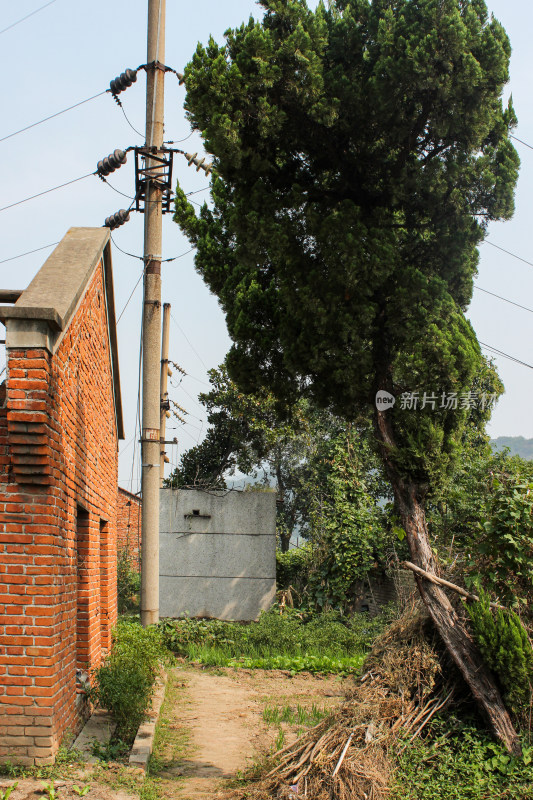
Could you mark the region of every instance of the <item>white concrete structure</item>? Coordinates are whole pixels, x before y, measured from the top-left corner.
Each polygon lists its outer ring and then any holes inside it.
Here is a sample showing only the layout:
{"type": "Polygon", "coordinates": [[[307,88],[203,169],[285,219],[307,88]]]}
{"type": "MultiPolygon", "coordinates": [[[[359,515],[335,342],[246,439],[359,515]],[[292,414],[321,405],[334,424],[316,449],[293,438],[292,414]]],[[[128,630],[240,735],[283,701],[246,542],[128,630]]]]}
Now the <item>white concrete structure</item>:
{"type": "Polygon", "coordinates": [[[160,616],[175,618],[181,616],[217,618],[227,620],[256,620],[261,610],[269,607],[275,599],[276,582],[275,539],[276,499],[274,492],[207,492],[199,490],[162,489],[160,495],[160,616]]]}

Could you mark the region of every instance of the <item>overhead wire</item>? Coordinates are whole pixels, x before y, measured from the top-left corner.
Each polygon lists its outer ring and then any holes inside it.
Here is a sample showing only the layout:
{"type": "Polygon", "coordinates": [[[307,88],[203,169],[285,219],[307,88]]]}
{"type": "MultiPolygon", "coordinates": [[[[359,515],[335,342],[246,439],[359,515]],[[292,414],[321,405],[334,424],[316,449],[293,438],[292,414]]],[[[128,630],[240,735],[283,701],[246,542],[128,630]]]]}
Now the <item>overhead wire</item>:
{"type": "Polygon", "coordinates": [[[144,134],[141,132],[132,124],[127,115],[124,108],[123,103],[117,95],[113,95],[114,98],[117,104],[120,108],[128,124],[136,134],[143,138],[144,138],[144,134]]]}
{"type": "Polygon", "coordinates": [[[207,372],[208,368],[203,360],[188,338],[187,336],[171,312],[171,318],[178,329],[182,334],[193,351],[202,364],[207,372]]]}
{"type": "Polygon", "coordinates": [[[512,135],[509,137],[519,142],[530,149],[532,149],[533,151],[533,146],[529,144],[521,139],[513,135],[512,135]]]}
{"type": "Polygon", "coordinates": [[[24,132],[45,122],[93,100],[109,92],[111,90],[104,90],[86,99],[76,103],[62,110],[48,116],[38,121],[24,127],[5,136],[0,138],[0,142],[2,142],[24,132]]]}
{"type": "Polygon", "coordinates": [[[488,239],[485,239],[483,244],[487,244],[513,257],[518,260],[519,260],[528,265],[533,267],[533,262],[526,259],[494,243],[488,239]]]}
{"type": "Polygon", "coordinates": [[[66,186],[71,185],[75,183],[97,174],[96,172],[91,172],[77,178],[38,193],[19,201],[17,201],[6,206],[0,208],[0,212],[4,211],[34,199],[55,191],[66,186]]]}
{"type": "Polygon", "coordinates": [[[486,349],[492,351],[496,354],[506,358],[514,362],[529,368],[533,370],[533,365],[523,361],[515,357],[489,345],[479,340],[479,344],[486,349]]]}
{"type": "Polygon", "coordinates": [[[13,28],[24,21],[35,15],[42,10],[56,2],[56,0],[48,0],[50,1],[31,12],[27,14],[23,17],[12,23],[0,31],[0,35],[13,28]]]}
{"type": "Polygon", "coordinates": [[[125,304],[116,322],[117,326],[127,308],[129,303],[133,296],[139,284],[142,279],[144,274],[144,270],[142,271],[136,283],[125,304]]]}
{"type": "Polygon", "coordinates": [[[0,260],[0,264],[4,263],[21,258],[27,255],[32,254],[59,244],[59,242],[54,242],[34,249],[2,260],[0,260]]]}
{"type": "Polygon", "coordinates": [[[173,140],[165,141],[164,144],[175,144],[182,143],[186,141],[190,138],[192,137],[195,132],[194,129],[188,136],[182,139],[178,140],[173,140]]]}
{"type": "Polygon", "coordinates": [[[507,303],[515,306],[519,308],[527,311],[533,314],[533,309],[530,308],[517,303],[504,297],[493,292],[487,290],[475,284],[474,283],[474,288],[478,290],[501,300],[507,303]]]}
{"type": "Polygon", "coordinates": [[[135,200],[136,198],[123,192],[115,187],[103,176],[99,175],[102,181],[114,191],[119,194],[126,198],[131,200],[135,200]]]}

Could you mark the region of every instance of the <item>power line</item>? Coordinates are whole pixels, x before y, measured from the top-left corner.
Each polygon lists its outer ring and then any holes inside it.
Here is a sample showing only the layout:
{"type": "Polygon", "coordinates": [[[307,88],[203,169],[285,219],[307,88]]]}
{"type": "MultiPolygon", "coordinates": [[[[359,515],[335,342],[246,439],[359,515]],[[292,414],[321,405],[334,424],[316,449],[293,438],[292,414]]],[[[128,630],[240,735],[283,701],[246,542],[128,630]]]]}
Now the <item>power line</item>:
{"type": "Polygon", "coordinates": [[[190,196],[201,192],[206,191],[212,187],[209,186],[204,187],[204,188],[189,192],[184,195],[188,197],[190,196]]]}
{"type": "Polygon", "coordinates": [[[528,363],[523,361],[500,350],[489,345],[479,341],[479,344],[490,351],[492,351],[496,354],[506,358],[514,362],[529,368],[533,370],[533,365],[528,364],[528,363]]]}
{"type": "Polygon", "coordinates": [[[57,1],[55,0],[48,0],[50,1],[36,9],[0,31],[0,35],[16,26],[39,12],[57,1]]]}
{"type": "Polygon", "coordinates": [[[123,106],[122,102],[117,95],[113,95],[114,98],[117,104],[120,108],[128,124],[136,134],[143,138],[144,138],[144,134],[139,131],[131,122],[128,117],[123,106]]]}
{"type": "Polygon", "coordinates": [[[527,311],[533,314],[533,309],[524,306],[501,296],[497,294],[484,289],[479,286],[474,284],[474,288],[478,289],[478,290],[490,295],[510,304],[527,311]]]}
{"type": "Polygon", "coordinates": [[[191,348],[202,364],[206,372],[208,369],[203,360],[192,344],[183,330],[175,318],[173,314],[171,314],[171,318],[174,322],[179,331],[180,331],[188,343],[191,348]]]}
{"type": "Polygon", "coordinates": [[[127,194],[119,190],[111,184],[109,182],[106,178],[100,175],[99,176],[102,181],[114,191],[119,194],[126,198],[132,200],[137,199],[133,196],[127,194]]]}
{"type": "Polygon", "coordinates": [[[188,140],[195,133],[194,129],[188,136],[180,140],[173,140],[165,141],[164,144],[175,144],[182,143],[188,140]]]}
{"type": "Polygon", "coordinates": [[[64,187],[80,181],[97,173],[92,172],[74,179],[36,194],[24,199],[8,205],[4,207],[0,208],[0,212],[1,212],[24,203],[36,198],[57,190],[64,187]]]}
{"type": "Polygon", "coordinates": [[[51,115],[11,133],[1,138],[0,137],[0,142],[2,142],[41,124],[49,120],[65,113],[109,92],[109,90],[105,90],[90,97],[51,115]]]}
{"type": "Polygon", "coordinates": [[[118,325],[126,309],[136,290],[139,284],[142,279],[144,272],[141,272],[141,274],[138,279],[123,308],[117,320],[116,324],[118,325]]]}
{"type": "Polygon", "coordinates": [[[509,137],[519,142],[530,149],[533,149],[533,146],[529,144],[521,139],[513,135],[512,135],[509,137]]]}
{"type": "Polygon", "coordinates": [[[60,243],[59,242],[55,242],[50,244],[42,246],[33,250],[27,251],[24,253],[15,256],[0,260],[0,264],[4,263],[21,258],[25,256],[54,246],[60,243]]]}
{"type": "Polygon", "coordinates": [[[533,262],[527,260],[503,248],[499,246],[487,239],[482,242],[488,244],[493,247],[519,260],[528,265],[533,267],[533,262]]]}

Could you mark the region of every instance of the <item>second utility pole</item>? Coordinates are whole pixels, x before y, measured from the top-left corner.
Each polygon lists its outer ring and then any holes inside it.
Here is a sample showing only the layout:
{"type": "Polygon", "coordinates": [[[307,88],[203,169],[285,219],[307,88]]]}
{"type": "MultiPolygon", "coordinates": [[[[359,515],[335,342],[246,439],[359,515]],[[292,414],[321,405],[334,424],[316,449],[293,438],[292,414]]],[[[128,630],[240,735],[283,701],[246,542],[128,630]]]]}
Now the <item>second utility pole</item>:
{"type": "Polygon", "coordinates": [[[149,153],[157,155],[163,145],[164,125],[165,0],[148,0],[148,15],[146,117],[147,180],[144,213],[144,269],[142,423],[142,553],[141,576],[141,621],[144,626],[159,622],[159,498],[160,476],[160,391],[162,218],[162,189],[158,181],[159,166],[149,158],[149,153]]]}

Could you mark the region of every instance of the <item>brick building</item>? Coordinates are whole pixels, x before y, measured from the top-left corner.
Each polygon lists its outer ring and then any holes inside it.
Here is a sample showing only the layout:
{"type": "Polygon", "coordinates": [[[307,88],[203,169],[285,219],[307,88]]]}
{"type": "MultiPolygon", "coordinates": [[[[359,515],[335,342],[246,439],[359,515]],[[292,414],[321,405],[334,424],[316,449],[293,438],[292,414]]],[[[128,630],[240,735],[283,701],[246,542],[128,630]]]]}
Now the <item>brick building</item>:
{"type": "MultiPolygon", "coordinates": [[[[116,619],[116,531],[118,439],[123,437],[109,230],[103,228],[70,228],[28,287],[11,306],[0,306],[0,320],[6,325],[6,377],[0,388],[0,759],[27,764],[50,764],[64,735],[78,731],[87,706],[76,680],[76,669],[92,670],[110,644],[110,630],[116,619]]],[[[16,299],[3,291],[2,302],[16,299]]]]}
{"type": "Polygon", "coordinates": [[[118,491],[117,520],[117,552],[127,551],[131,563],[131,567],[139,572],[140,559],[142,501],[140,497],[120,487],[118,491]]]}

